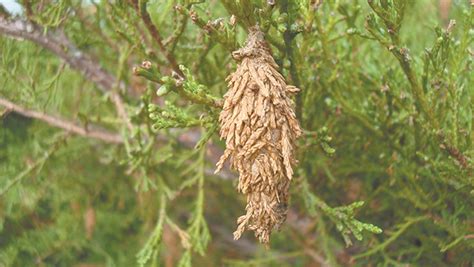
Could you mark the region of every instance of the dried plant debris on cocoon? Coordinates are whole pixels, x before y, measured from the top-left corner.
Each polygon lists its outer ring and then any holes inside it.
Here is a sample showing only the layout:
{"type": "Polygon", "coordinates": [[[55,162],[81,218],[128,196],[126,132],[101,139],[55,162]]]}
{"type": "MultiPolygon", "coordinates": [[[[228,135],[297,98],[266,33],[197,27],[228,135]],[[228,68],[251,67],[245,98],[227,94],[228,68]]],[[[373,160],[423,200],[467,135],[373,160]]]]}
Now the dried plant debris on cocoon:
{"type": "Polygon", "coordinates": [[[284,78],[278,71],[278,66],[272,57],[270,49],[258,27],[249,28],[249,34],[245,47],[233,52],[232,56],[238,63],[237,70],[227,78],[229,90],[224,97],[224,106],[220,116],[220,137],[226,140],[226,150],[217,164],[217,172],[222,168],[225,161],[230,158],[231,168],[239,172],[238,190],[247,196],[246,214],[237,219],[238,228],[234,233],[234,239],[239,239],[243,232],[248,229],[253,231],[260,242],[267,245],[272,231],[279,228],[286,218],[289,196],[289,188],[293,173],[292,167],[296,163],[294,148],[295,141],[301,134],[301,129],[296,118],[292,101],[290,96],[300,90],[294,86],[287,85],[284,78]]]}

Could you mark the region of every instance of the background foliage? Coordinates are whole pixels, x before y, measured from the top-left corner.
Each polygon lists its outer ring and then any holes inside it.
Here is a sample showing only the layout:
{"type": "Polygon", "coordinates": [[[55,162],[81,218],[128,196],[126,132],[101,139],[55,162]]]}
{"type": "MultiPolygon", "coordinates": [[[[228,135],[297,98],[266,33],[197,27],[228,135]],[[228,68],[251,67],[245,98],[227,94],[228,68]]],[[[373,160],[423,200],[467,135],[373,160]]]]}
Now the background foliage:
{"type": "Polygon", "coordinates": [[[349,0],[303,1],[223,0],[37,1],[24,0],[19,15],[0,8],[0,266],[276,266],[399,266],[471,266],[474,260],[473,96],[473,33],[474,11],[469,1],[349,0]],[[225,77],[236,67],[230,53],[244,43],[247,28],[256,23],[263,29],[285,77],[302,90],[295,99],[298,116],[306,134],[299,142],[299,166],[292,187],[292,202],[287,222],[282,231],[273,235],[270,250],[265,250],[249,233],[238,241],[232,241],[235,219],[243,212],[245,199],[235,192],[236,174],[228,170],[218,175],[212,174],[223,147],[216,134],[220,99],[226,90],[225,77]]]}

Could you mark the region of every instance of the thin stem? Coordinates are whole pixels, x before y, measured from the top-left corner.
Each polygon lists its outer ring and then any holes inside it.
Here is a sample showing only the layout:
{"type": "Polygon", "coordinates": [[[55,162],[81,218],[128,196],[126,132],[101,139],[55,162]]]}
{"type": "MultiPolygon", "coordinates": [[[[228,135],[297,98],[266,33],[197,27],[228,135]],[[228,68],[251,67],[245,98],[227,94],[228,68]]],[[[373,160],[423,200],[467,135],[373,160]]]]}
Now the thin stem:
{"type": "Polygon", "coordinates": [[[161,36],[158,30],[152,21],[146,8],[147,6],[148,0],[140,0],[138,6],[137,6],[139,14],[142,20],[153,39],[158,45],[160,50],[170,64],[173,70],[180,75],[183,76],[183,74],[179,67],[175,58],[171,53],[169,53],[164,44],[161,36]]]}
{"type": "Polygon", "coordinates": [[[61,140],[56,141],[43,157],[38,160],[31,165],[29,166],[15,177],[13,179],[9,180],[6,186],[0,190],[0,197],[1,197],[9,191],[12,187],[18,183],[26,176],[33,171],[38,168],[42,169],[41,168],[44,164],[50,157],[53,153],[57,151],[59,147],[59,141],[64,139],[59,139],[61,140]]]}
{"type": "Polygon", "coordinates": [[[374,247],[366,252],[354,256],[354,259],[357,259],[369,256],[380,251],[382,251],[389,245],[397,239],[412,225],[421,221],[425,220],[429,218],[428,216],[419,216],[421,217],[412,218],[408,218],[404,224],[400,225],[399,224],[399,229],[395,232],[387,239],[382,243],[374,247]]]}
{"type": "MultiPolygon", "coordinates": [[[[286,27],[287,28],[283,35],[285,47],[285,51],[287,56],[290,63],[289,69],[292,81],[295,86],[301,89],[301,85],[296,65],[296,61],[294,51],[292,45],[294,39],[297,33],[291,30],[291,26],[292,22],[289,16],[286,27]]],[[[295,109],[298,120],[301,121],[302,119],[302,113],[303,107],[302,94],[296,94],[296,105],[295,109]]],[[[285,1],[281,1],[281,13],[288,13],[289,5],[290,4],[288,0],[283,0],[285,1]]]]}

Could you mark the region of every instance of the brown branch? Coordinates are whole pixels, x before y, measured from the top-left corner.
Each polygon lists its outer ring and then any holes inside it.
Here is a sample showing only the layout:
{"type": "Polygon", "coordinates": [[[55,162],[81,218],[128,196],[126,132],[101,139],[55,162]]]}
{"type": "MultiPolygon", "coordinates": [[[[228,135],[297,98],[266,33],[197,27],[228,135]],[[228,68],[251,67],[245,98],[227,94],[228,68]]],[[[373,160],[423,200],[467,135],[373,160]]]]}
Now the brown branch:
{"type": "Polygon", "coordinates": [[[27,109],[16,104],[6,99],[0,98],[0,106],[6,107],[5,108],[10,111],[13,111],[27,117],[37,119],[45,122],[52,126],[63,129],[68,132],[76,134],[82,136],[97,139],[109,143],[116,143],[118,144],[124,142],[120,135],[103,130],[94,129],[94,130],[83,127],[80,126],[63,118],[57,117],[40,112],[27,109]]]}
{"type": "Polygon", "coordinates": [[[144,2],[137,3],[137,1],[133,1],[133,6],[134,6],[146,27],[153,39],[158,45],[160,50],[170,64],[173,70],[181,76],[184,76],[182,71],[180,70],[176,60],[174,56],[167,50],[164,44],[161,36],[158,30],[152,21],[146,9],[147,1],[142,1],[144,2]]]}
{"type": "MultiPolygon", "coordinates": [[[[114,85],[117,84],[115,77],[100,67],[100,64],[83,52],[77,49],[62,31],[56,31],[49,29],[45,35],[42,27],[20,19],[10,20],[0,17],[0,33],[11,37],[20,38],[31,41],[39,45],[55,54],[65,61],[72,68],[82,72],[85,77],[95,83],[102,92],[110,92],[112,101],[114,104],[118,114],[129,130],[132,130],[132,125],[128,116],[122,99],[118,92],[114,89],[114,85]]],[[[125,85],[121,84],[122,88],[125,85]]]]}
{"type": "Polygon", "coordinates": [[[11,21],[0,18],[0,33],[17,38],[22,38],[33,42],[41,46],[57,55],[68,63],[73,68],[83,72],[86,77],[98,85],[101,90],[105,92],[113,88],[115,81],[114,77],[100,68],[99,64],[88,57],[87,55],[76,49],[63,33],[59,32],[53,32],[50,28],[45,35],[41,27],[22,20],[11,20],[11,21]]]}
{"type": "Polygon", "coordinates": [[[25,12],[26,17],[28,18],[32,18],[33,16],[32,5],[31,1],[27,0],[22,0],[21,3],[25,12]]]}

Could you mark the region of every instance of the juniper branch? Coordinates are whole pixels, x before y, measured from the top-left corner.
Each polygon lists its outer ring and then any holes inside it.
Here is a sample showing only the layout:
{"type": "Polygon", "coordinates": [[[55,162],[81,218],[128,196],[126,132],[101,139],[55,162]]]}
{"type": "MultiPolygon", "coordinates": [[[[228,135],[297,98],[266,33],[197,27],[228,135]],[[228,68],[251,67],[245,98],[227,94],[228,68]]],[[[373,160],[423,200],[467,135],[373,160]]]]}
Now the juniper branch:
{"type": "Polygon", "coordinates": [[[141,18],[145,26],[155,42],[158,44],[160,50],[167,60],[171,65],[172,69],[178,74],[183,75],[182,71],[180,70],[176,60],[174,56],[167,50],[163,43],[163,41],[159,31],[152,21],[148,12],[146,9],[148,0],[136,0],[132,2],[134,2],[134,6],[137,12],[141,18]]]}
{"type": "Polygon", "coordinates": [[[199,17],[195,10],[191,9],[189,5],[185,8],[182,6],[178,5],[174,8],[181,14],[190,17],[193,23],[204,31],[210,38],[219,43],[223,46],[230,52],[232,52],[239,48],[233,32],[229,32],[223,28],[222,29],[223,24],[218,20],[214,21],[206,21],[199,17]]]}
{"type": "MultiPolygon", "coordinates": [[[[8,110],[16,112],[24,116],[40,120],[45,122],[52,126],[63,129],[67,132],[73,133],[82,136],[90,138],[97,139],[109,143],[122,143],[123,141],[122,137],[118,134],[109,132],[104,130],[92,129],[80,126],[63,118],[58,117],[54,116],[41,112],[27,109],[16,104],[10,101],[0,97],[0,106],[4,107],[8,110]]],[[[96,127],[90,127],[93,128],[98,128],[96,127]]]]}
{"type": "MultiPolygon", "coordinates": [[[[446,152],[456,160],[463,169],[472,169],[468,162],[468,157],[466,156],[447,139],[433,110],[429,104],[422,86],[412,66],[408,49],[402,47],[399,36],[399,31],[404,14],[404,10],[406,6],[403,2],[395,11],[396,19],[392,18],[387,10],[383,10],[371,0],[368,0],[369,5],[378,17],[382,20],[389,35],[390,40],[379,34],[377,28],[379,26],[374,16],[368,16],[366,24],[366,28],[369,32],[377,41],[388,49],[397,60],[410,85],[413,94],[415,99],[415,107],[424,114],[436,137],[440,148],[446,152]]],[[[447,28],[450,30],[452,26],[447,28]]]]}
{"type": "Polygon", "coordinates": [[[222,108],[223,106],[222,100],[216,98],[207,94],[196,94],[187,90],[184,86],[187,77],[178,75],[173,75],[173,77],[166,76],[162,78],[156,67],[155,68],[150,61],[144,61],[141,66],[134,67],[133,72],[135,75],[143,77],[153,82],[164,85],[165,84],[170,87],[169,89],[173,90],[177,93],[182,97],[192,102],[197,104],[201,104],[214,107],[215,108],[222,108]]]}

